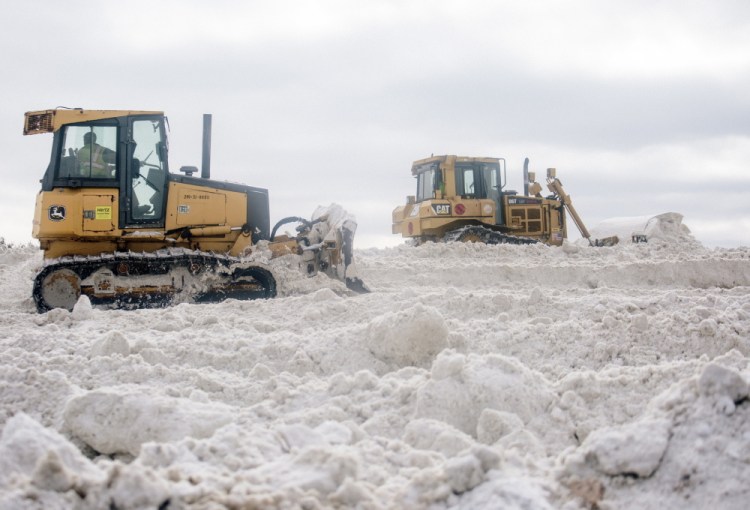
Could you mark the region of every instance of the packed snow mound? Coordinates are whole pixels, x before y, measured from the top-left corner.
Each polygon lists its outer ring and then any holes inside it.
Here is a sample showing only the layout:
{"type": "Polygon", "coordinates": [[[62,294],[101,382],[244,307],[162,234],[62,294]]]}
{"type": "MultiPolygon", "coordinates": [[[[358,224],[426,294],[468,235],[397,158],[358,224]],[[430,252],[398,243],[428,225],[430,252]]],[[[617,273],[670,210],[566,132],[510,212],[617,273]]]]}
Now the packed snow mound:
{"type": "Polygon", "coordinates": [[[750,493],[750,249],[709,249],[691,241],[676,217],[651,221],[649,241],[599,248],[570,242],[560,247],[440,243],[356,251],[359,268],[372,293],[354,296],[339,289],[336,281],[303,278],[290,260],[274,260],[274,269],[291,291],[275,299],[128,311],[96,309],[84,298],[73,309],[38,314],[30,297],[34,274],[42,262],[38,248],[5,246],[0,257],[0,509],[277,508],[560,509],[625,508],[746,508],[750,493]]]}
{"type": "Polygon", "coordinates": [[[682,223],[683,215],[673,212],[668,212],[652,216],[622,217],[611,218],[603,221],[589,230],[592,239],[602,239],[612,236],[617,236],[620,243],[631,243],[634,237],[642,236],[639,240],[647,242],[659,241],[665,243],[697,243],[687,226],[682,223]]]}
{"type": "Polygon", "coordinates": [[[437,419],[453,426],[467,434],[477,437],[481,417],[484,440],[496,441],[508,433],[513,432],[512,425],[517,425],[518,430],[544,412],[556,396],[543,376],[532,371],[515,359],[497,355],[479,357],[472,355],[467,356],[446,351],[433,364],[430,380],[417,392],[416,413],[417,417],[437,419]],[[502,432],[489,432],[490,428],[494,429],[503,428],[502,432]],[[500,411],[502,415],[495,415],[490,411],[500,411]]]}
{"type": "Polygon", "coordinates": [[[395,313],[388,313],[376,318],[369,324],[367,334],[367,345],[374,356],[387,363],[393,363],[399,366],[428,366],[438,353],[448,346],[448,328],[440,312],[434,308],[416,304],[415,306],[395,313]]]}

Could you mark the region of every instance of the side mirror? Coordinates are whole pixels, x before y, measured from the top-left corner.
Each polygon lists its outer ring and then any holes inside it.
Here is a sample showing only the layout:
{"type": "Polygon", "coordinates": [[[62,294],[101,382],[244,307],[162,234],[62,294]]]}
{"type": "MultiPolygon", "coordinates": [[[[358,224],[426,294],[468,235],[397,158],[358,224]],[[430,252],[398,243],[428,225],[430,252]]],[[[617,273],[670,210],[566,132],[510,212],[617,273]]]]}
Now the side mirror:
{"type": "Polygon", "coordinates": [[[411,195],[410,195],[406,197],[406,201],[407,205],[411,205],[415,203],[416,201],[415,196],[411,195]]]}

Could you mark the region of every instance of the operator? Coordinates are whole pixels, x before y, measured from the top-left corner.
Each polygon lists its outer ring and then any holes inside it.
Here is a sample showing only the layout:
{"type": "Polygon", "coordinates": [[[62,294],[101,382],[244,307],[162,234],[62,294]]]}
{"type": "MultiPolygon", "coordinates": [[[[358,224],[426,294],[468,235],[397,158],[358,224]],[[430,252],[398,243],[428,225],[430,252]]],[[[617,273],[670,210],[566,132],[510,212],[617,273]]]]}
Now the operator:
{"type": "Polygon", "coordinates": [[[92,132],[86,132],[83,138],[84,145],[77,153],[80,166],[81,174],[96,178],[109,178],[113,177],[114,169],[110,170],[109,164],[115,164],[115,151],[100,145],[96,143],[96,134],[92,132]]]}

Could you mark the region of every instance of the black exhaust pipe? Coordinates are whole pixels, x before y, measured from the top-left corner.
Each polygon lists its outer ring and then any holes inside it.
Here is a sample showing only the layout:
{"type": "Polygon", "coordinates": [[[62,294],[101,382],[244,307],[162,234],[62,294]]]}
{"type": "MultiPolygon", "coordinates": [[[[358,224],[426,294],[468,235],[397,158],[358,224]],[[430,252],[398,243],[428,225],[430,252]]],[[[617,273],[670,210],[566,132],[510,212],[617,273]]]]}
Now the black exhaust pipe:
{"type": "Polygon", "coordinates": [[[212,116],[211,114],[203,114],[203,132],[202,155],[201,177],[209,180],[210,176],[211,128],[212,116]]]}
{"type": "Polygon", "coordinates": [[[528,173],[529,158],[527,157],[524,161],[523,169],[524,191],[524,196],[528,196],[529,194],[529,177],[528,173]]]}

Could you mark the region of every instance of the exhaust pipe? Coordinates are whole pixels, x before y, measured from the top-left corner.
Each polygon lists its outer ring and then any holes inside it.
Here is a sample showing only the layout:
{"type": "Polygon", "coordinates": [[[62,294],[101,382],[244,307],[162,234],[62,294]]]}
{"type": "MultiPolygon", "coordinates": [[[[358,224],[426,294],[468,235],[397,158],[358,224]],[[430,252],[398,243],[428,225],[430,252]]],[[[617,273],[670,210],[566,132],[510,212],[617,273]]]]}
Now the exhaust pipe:
{"type": "Polygon", "coordinates": [[[528,170],[529,162],[529,158],[527,157],[524,161],[523,170],[524,192],[524,196],[528,196],[529,194],[529,174],[528,170]]]}
{"type": "Polygon", "coordinates": [[[203,130],[202,153],[202,158],[201,177],[205,179],[210,179],[210,163],[211,141],[211,130],[212,114],[203,114],[203,130]]]}

